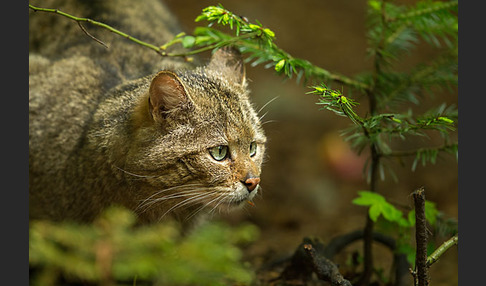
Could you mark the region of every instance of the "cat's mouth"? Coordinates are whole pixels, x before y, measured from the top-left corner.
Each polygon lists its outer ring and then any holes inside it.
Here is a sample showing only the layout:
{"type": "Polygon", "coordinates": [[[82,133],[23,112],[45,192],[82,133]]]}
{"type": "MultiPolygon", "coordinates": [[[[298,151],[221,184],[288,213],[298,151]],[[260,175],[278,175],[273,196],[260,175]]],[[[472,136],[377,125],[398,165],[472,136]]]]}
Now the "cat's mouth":
{"type": "Polygon", "coordinates": [[[229,211],[241,208],[249,204],[249,205],[254,206],[253,200],[257,193],[260,187],[258,187],[249,193],[248,190],[243,184],[239,185],[237,184],[232,187],[218,187],[213,190],[211,195],[205,196],[201,195],[197,195],[192,199],[183,199],[182,202],[177,203],[176,205],[187,205],[187,201],[192,201],[197,202],[198,200],[200,204],[199,209],[206,208],[209,212],[213,212],[217,210],[222,211],[229,211]]]}
{"type": "Polygon", "coordinates": [[[239,186],[233,191],[232,196],[228,199],[227,204],[227,205],[232,206],[242,206],[246,204],[250,204],[250,205],[254,206],[253,202],[253,198],[254,198],[258,191],[259,187],[258,187],[254,190],[252,192],[248,192],[246,187],[242,186],[244,187],[239,186]]]}
{"type": "Polygon", "coordinates": [[[235,206],[241,206],[246,204],[250,204],[250,205],[254,206],[254,204],[252,200],[253,199],[246,198],[248,199],[243,199],[236,201],[229,202],[228,204],[235,206]]]}

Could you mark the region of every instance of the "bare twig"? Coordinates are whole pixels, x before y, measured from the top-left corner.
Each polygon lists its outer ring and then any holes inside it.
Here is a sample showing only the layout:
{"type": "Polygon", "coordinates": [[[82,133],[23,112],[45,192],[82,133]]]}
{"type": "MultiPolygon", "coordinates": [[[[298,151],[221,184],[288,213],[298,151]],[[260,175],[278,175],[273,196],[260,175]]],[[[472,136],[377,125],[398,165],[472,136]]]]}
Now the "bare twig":
{"type": "Polygon", "coordinates": [[[63,12],[58,9],[54,9],[46,8],[36,7],[30,4],[29,3],[29,8],[36,12],[38,11],[52,13],[61,15],[75,21],[79,23],[82,22],[87,22],[94,25],[104,28],[112,32],[128,39],[153,50],[159,54],[163,56],[168,56],[168,54],[163,51],[158,47],[156,46],[140,40],[119,30],[112,27],[104,23],[100,22],[87,18],[77,17],[67,13],[63,12]]]}
{"type": "Polygon", "coordinates": [[[104,46],[104,47],[108,49],[108,46],[103,42],[89,33],[84,27],[85,26],[82,26],[81,22],[77,22],[78,24],[78,25],[84,33],[95,41],[99,43],[104,46]]]}
{"type": "Polygon", "coordinates": [[[427,233],[425,211],[425,201],[424,188],[422,187],[413,192],[413,196],[415,208],[416,228],[416,252],[415,269],[416,277],[414,274],[415,285],[422,286],[427,286],[429,283],[427,261],[427,233]]]}

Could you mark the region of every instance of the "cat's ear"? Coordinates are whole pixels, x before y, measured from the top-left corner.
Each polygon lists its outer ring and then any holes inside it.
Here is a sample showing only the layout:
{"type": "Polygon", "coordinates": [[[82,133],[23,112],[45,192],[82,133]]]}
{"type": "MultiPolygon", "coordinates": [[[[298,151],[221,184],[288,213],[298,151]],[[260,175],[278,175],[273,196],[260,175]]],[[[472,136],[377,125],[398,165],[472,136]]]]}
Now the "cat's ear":
{"type": "Polygon", "coordinates": [[[235,84],[245,85],[246,79],[245,72],[245,68],[241,54],[236,48],[232,47],[224,47],[219,49],[213,54],[208,66],[209,69],[221,72],[231,83],[237,83],[235,84]]]}
{"type": "Polygon", "coordinates": [[[171,112],[181,107],[188,102],[188,97],[185,89],[180,79],[175,73],[168,71],[160,71],[154,78],[151,83],[149,90],[149,111],[152,117],[156,121],[161,121],[171,112]]]}

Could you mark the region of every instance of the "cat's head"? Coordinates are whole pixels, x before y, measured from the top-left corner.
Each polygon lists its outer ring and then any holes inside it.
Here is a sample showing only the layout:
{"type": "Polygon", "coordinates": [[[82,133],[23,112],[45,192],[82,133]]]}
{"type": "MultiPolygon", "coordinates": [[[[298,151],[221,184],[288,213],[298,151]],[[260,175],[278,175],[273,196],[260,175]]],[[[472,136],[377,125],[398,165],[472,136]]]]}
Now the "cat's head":
{"type": "Polygon", "coordinates": [[[148,212],[157,217],[173,214],[185,219],[199,213],[210,212],[229,209],[252,201],[260,187],[260,174],[264,156],[266,139],[258,116],[248,98],[249,94],[245,78],[244,66],[239,53],[233,49],[220,49],[213,55],[209,65],[192,70],[179,72],[161,71],[152,79],[148,95],[137,112],[143,114],[135,118],[137,145],[132,151],[131,168],[139,173],[143,170],[145,181],[150,187],[148,192],[142,192],[139,208],[140,213],[148,212]]]}

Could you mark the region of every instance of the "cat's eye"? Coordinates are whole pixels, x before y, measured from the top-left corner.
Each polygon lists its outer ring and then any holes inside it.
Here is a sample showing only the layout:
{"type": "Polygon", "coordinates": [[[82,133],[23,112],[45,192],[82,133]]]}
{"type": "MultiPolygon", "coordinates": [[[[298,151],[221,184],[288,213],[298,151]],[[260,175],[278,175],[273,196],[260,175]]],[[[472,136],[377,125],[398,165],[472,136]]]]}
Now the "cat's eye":
{"type": "Polygon", "coordinates": [[[209,148],[209,152],[212,157],[217,161],[221,161],[227,158],[229,154],[228,151],[228,146],[224,145],[220,145],[215,147],[209,148]]]}
{"type": "Polygon", "coordinates": [[[255,155],[257,151],[257,146],[256,142],[251,142],[250,145],[250,157],[256,156],[255,155]]]}

